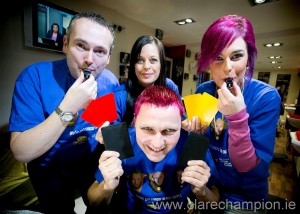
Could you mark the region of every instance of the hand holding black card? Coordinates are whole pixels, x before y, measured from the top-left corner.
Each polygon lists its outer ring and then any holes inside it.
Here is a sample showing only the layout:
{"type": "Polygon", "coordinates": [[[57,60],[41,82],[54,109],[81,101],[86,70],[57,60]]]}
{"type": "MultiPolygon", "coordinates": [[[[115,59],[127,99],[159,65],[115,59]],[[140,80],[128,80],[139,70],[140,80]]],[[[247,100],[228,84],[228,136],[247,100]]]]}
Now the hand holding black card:
{"type": "Polygon", "coordinates": [[[126,123],[122,122],[124,123],[122,123],[101,128],[102,136],[104,141],[105,149],[108,150],[115,151],[120,153],[120,159],[124,159],[126,158],[133,157],[134,155],[132,147],[128,133],[128,129],[126,123]]]}
{"type": "Polygon", "coordinates": [[[204,160],[206,153],[207,150],[210,142],[208,138],[198,133],[194,132],[190,132],[190,133],[181,153],[178,160],[179,165],[186,166],[188,161],[191,160],[204,160]]]}

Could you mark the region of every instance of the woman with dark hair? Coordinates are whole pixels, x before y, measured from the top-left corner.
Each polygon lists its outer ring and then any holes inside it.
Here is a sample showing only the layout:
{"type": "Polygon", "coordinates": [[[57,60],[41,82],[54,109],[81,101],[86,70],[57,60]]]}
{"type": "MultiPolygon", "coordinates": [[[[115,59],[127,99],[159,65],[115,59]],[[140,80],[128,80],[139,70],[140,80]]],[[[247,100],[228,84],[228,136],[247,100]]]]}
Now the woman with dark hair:
{"type": "Polygon", "coordinates": [[[47,38],[54,40],[55,44],[55,46],[58,50],[62,50],[63,44],[63,36],[59,31],[59,25],[57,23],[53,23],[51,26],[51,30],[49,30],[47,34],[47,38]]]}
{"type": "Polygon", "coordinates": [[[145,88],[153,85],[157,85],[166,86],[170,88],[175,91],[181,99],[178,89],[177,85],[171,80],[165,77],[166,71],[166,67],[165,52],[163,44],[155,37],[149,35],[145,35],[138,38],[134,44],[131,51],[130,60],[130,65],[128,73],[128,80],[116,89],[114,93],[117,107],[118,117],[117,121],[114,123],[122,122],[126,122],[129,127],[132,123],[133,117],[133,109],[135,102],[137,98],[145,88]]]}
{"type": "MultiPolygon", "coordinates": [[[[211,71],[212,80],[199,85],[196,90],[196,94],[206,92],[218,98],[218,112],[208,128],[200,131],[206,136],[210,138],[210,149],[220,176],[222,185],[221,193],[221,199],[232,204],[238,204],[239,213],[248,213],[254,211],[261,213],[265,210],[255,210],[257,204],[262,205],[263,202],[267,200],[268,194],[269,165],[273,157],[275,141],[276,129],[281,103],[279,94],[275,88],[263,82],[253,79],[254,63],[257,53],[253,28],[249,20],[243,17],[236,15],[228,15],[220,18],[213,23],[206,31],[201,42],[200,55],[198,59],[198,73],[202,72],[207,68],[211,71]]],[[[227,205],[225,213],[236,213],[235,207],[227,205]]]]}

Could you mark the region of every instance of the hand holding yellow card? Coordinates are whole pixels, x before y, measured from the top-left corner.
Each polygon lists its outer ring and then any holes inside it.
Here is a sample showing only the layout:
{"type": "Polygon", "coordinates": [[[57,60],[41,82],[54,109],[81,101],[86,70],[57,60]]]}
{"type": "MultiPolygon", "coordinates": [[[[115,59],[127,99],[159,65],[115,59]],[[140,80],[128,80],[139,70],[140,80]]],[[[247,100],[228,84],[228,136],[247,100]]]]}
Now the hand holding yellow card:
{"type": "Polygon", "coordinates": [[[217,106],[218,99],[205,92],[202,94],[196,94],[185,96],[183,97],[184,103],[185,106],[188,119],[191,120],[193,116],[198,116],[202,125],[209,125],[212,120],[218,111],[217,106]]]}

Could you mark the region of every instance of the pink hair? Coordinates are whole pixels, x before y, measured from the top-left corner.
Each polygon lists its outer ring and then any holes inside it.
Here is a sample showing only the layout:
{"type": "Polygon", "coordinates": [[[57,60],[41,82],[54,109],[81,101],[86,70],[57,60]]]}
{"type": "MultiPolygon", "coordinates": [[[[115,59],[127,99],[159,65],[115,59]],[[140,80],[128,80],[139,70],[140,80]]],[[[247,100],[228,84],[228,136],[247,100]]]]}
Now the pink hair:
{"type": "Polygon", "coordinates": [[[245,76],[252,77],[254,70],[254,62],[257,55],[257,51],[255,43],[255,38],[252,25],[250,21],[243,17],[236,15],[228,15],[219,18],[208,28],[203,37],[200,48],[200,53],[198,59],[198,73],[203,72],[211,63],[215,61],[225,47],[229,46],[234,40],[240,37],[245,41],[247,45],[248,57],[248,62],[247,66],[249,67],[245,76]]]}
{"type": "Polygon", "coordinates": [[[178,108],[181,118],[184,112],[184,108],[182,103],[177,94],[171,89],[164,86],[154,85],[152,86],[147,88],[143,90],[143,91],[138,97],[135,104],[134,110],[135,118],[139,113],[140,109],[142,105],[147,104],[149,104],[158,107],[163,107],[174,106],[178,108]]]}

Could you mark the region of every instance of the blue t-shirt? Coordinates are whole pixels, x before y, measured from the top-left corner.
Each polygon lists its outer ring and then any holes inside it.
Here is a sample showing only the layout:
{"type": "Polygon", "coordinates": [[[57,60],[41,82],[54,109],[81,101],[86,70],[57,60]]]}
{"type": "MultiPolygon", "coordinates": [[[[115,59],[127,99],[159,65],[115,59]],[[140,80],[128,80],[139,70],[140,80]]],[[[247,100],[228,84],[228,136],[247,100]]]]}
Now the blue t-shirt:
{"type": "MultiPolygon", "coordinates": [[[[182,150],[183,146],[187,139],[188,135],[187,131],[181,130],[180,140],[175,147],[171,150],[161,162],[151,162],[137,144],[136,137],[135,128],[129,128],[129,134],[134,153],[134,157],[121,160],[124,173],[120,180],[120,184],[118,188],[125,189],[125,193],[122,198],[119,199],[117,203],[120,210],[125,210],[129,213],[161,213],[168,212],[172,210],[181,214],[183,209],[187,210],[187,198],[191,191],[191,185],[186,183],[182,183],[179,176],[182,174],[177,173],[185,168],[181,166],[177,165],[178,156],[182,150]],[[143,177],[141,185],[133,187],[131,177],[132,179],[133,174],[138,172],[143,177]],[[182,208],[177,207],[177,209],[164,207],[164,206],[172,203],[182,208]],[[154,184],[156,180],[158,184],[154,184]]],[[[205,160],[211,169],[211,177],[207,186],[210,187],[218,182],[219,179],[212,159],[208,149],[205,160]]],[[[95,175],[96,179],[100,184],[103,180],[103,177],[100,170],[98,169],[95,175]]]]}
{"type": "MultiPolygon", "coordinates": [[[[273,87],[260,81],[253,79],[246,79],[243,93],[244,99],[246,106],[246,110],[249,115],[248,122],[250,130],[250,137],[255,149],[256,155],[261,159],[258,165],[253,169],[248,172],[243,173],[239,173],[232,164],[228,152],[228,124],[226,118],[224,118],[226,124],[223,137],[218,141],[215,140],[212,134],[213,127],[209,127],[205,135],[210,138],[210,150],[213,157],[223,186],[221,190],[222,194],[220,199],[234,202],[237,201],[260,201],[267,200],[268,188],[269,164],[273,156],[277,123],[279,115],[281,102],[277,90],[273,87]]],[[[201,93],[206,92],[213,96],[216,96],[216,84],[212,81],[208,81],[199,85],[196,90],[196,93],[201,93]]],[[[218,112],[215,118],[221,118],[222,116],[220,112],[218,112]]]]}
{"type": "MultiPolygon", "coordinates": [[[[31,65],[24,69],[16,81],[12,102],[12,106],[9,124],[9,132],[22,132],[36,126],[44,121],[60,104],[68,90],[75,81],[69,72],[67,65],[66,59],[50,62],[42,62],[31,65]]],[[[62,163],[71,161],[80,157],[84,153],[93,152],[98,142],[94,139],[98,128],[79,118],[83,111],[78,111],[77,123],[73,126],[67,127],[53,147],[48,151],[36,160],[41,166],[45,166],[52,162],[57,162],[62,163]]],[[[113,73],[105,69],[96,80],[98,84],[98,96],[102,96],[112,91],[119,86],[118,80],[113,73]]]]}
{"type": "MultiPolygon", "coordinates": [[[[125,84],[124,83],[119,86],[119,87],[115,89],[114,94],[116,105],[117,110],[118,118],[117,120],[112,123],[114,124],[124,122],[124,117],[126,110],[126,105],[127,93],[125,84]]],[[[170,79],[166,78],[166,86],[176,92],[176,93],[181,100],[182,100],[177,85],[170,79]]],[[[184,120],[186,117],[184,113],[183,118],[184,120]]]]}

